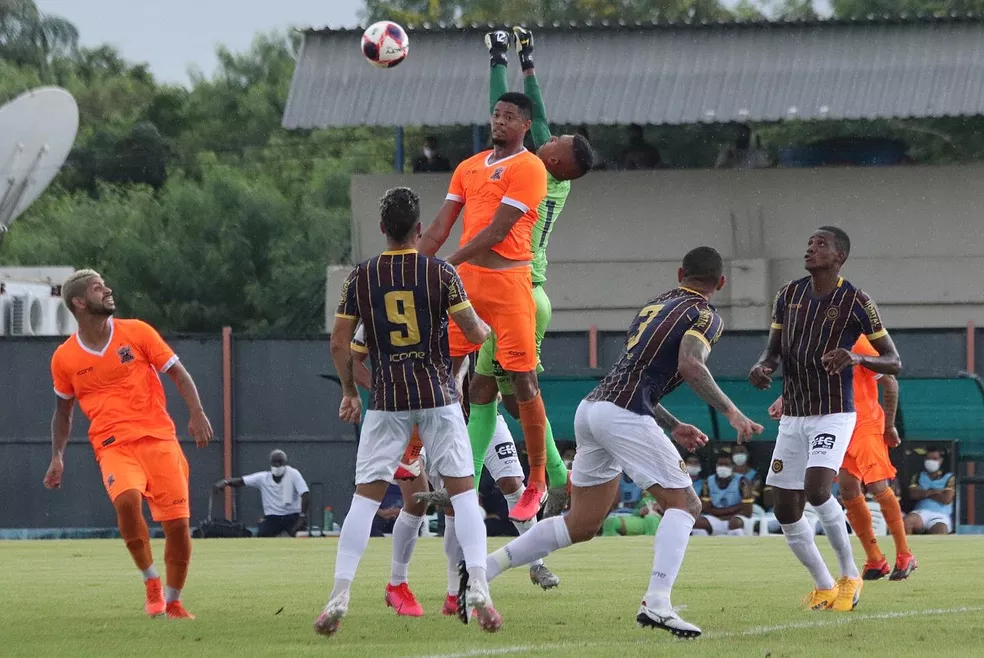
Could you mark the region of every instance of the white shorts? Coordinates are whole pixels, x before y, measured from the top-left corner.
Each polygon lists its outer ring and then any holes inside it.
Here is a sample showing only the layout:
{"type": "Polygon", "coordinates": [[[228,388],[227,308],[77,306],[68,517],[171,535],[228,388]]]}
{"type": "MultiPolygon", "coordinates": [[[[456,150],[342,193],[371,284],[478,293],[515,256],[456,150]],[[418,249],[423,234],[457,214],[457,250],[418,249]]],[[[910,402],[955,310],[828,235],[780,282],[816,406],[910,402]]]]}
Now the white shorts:
{"type": "Polygon", "coordinates": [[[470,444],[466,426],[460,405],[455,403],[442,407],[422,410],[391,412],[387,411],[367,411],[363,424],[357,453],[356,484],[366,484],[377,481],[392,481],[397,467],[403,456],[415,424],[427,455],[426,463],[428,474],[438,474],[449,477],[472,477],[474,473],[470,444]]]}
{"type": "Polygon", "coordinates": [[[790,490],[804,490],[806,468],[823,467],[838,473],[841,467],[856,424],[856,413],[850,412],[817,416],[799,417],[783,416],[780,421],[778,435],[774,449],[771,466],[766,479],[767,485],[790,490]]]}
{"type": "Polygon", "coordinates": [[[518,456],[514,440],[503,416],[499,415],[493,436],[485,455],[484,464],[494,481],[498,482],[501,478],[512,477],[524,478],[524,472],[518,456]]]}
{"type": "Polygon", "coordinates": [[[729,526],[729,521],[712,515],[704,514],[703,518],[707,520],[711,528],[711,535],[727,535],[730,529],[729,526]]]}
{"type": "Polygon", "coordinates": [[[913,512],[921,518],[924,527],[924,531],[928,531],[932,526],[938,523],[943,523],[946,527],[948,532],[952,532],[952,520],[951,515],[945,513],[929,510],[914,510],[913,512]]]}
{"type": "Polygon", "coordinates": [[[577,449],[572,468],[571,481],[573,486],[588,487],[604,484],[618,478],[624,472],[644,491],[656,484],[668,489],[692,489],[692,482],[683,459],[670,440],[652,417],[634,413],[609,402],[584,400],[580,403],[576,412],[574,426],[577,449]]]}

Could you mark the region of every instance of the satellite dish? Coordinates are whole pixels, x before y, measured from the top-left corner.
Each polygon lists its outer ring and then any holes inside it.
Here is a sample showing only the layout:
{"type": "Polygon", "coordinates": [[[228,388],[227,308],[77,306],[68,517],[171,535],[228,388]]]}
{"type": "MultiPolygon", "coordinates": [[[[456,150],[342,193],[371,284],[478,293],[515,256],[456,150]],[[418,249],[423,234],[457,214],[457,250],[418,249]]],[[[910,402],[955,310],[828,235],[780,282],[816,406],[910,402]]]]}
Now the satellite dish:
{"type": "Polygon", "coordinates": [[[78,107],[71,94],[59,87],[42,87],[27,92],[0,108],[0,242],[13,221],[39,197],[52,181],[66,160],[74,143],[79,123],[78,107]]]}

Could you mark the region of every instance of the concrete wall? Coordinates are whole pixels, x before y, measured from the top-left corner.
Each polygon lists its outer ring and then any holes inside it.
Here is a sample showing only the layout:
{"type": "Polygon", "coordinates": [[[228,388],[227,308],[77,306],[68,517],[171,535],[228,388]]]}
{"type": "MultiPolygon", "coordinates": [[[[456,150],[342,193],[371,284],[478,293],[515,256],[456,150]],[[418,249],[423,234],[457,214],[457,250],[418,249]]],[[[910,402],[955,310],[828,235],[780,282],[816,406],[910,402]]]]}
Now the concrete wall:
{"type": "MultiPolygon", "coordinates": [[[[808,237],[817,226],[830,223],[843,227],[852,237],[853,251],[843,274],[877,299],[889,327],[961,327],[971,320],[984,325],[984,234],[979,209],[984,207],[984,166],[799,169],[777,169],[752,171],[664,170],[652,172],[596,172],[575,183],[559,227],[551,238],[548,289],[555,309],[551,331],[585,330],[592,323],[602,330],[621,331],[638,307],[649,297],[675,283],[679,260],[688,249],[706,243],[718,249],[729,262],[729,285],[716,299],[729,329],[758,329],[766,326],[774,291],[786,281],[803,276],[802,257],[808,237]]],[[[395,175],[353,176],[351,187],[353,215],[353,261],[365,259],[381,251],[377,203],[386,188],[407,184],[420,193],[425,224],[435,215],[446,194],[449,175],[395,175]]],[[[329,323],[344,272],[330,270],[327,285],[329,323]]],[[[450,253],[460,234],[455,232],[442,254],[450,253]]]]}
{"type": "MultiPolygon", "coordinates": [[[[354,428],[337,421],[340,388],[319,375],[333,373],[326,339],[240,339],[233,340],[233,462],[235,475],[266,469],[268,452],[275,447],[283,448],[311,485],[316,513],[326,504],[345,514],[352,494],[356,444],[354,428]]],[[[115,518],[86,437],[87,421],[77,411],[67,455],[63,489],[51,492],[43,488],[42,479],[50,458],[50,419],[55,401],[47,365],[59,339],[36,338],[32,339],[0,339],[0,491],[0,528],[113,527],[115,518]]],[[[191,468],[192,514],[195,524],[206,516],[207,486],[223,476],[222,346],[219,336],[168,338],[195,379],[216,435],[215,443],[203,450],[184,438],[183,443],[191,468]]],[[[906,365],[906,377],[952,377],[965,368],[965,334],[960,331],[899,330],[894,336],[906,365]]],[[[743,378],[764,345],[764,332],[728,332],[712,353],[710,365],[717,376],[743,378]]],[[[586,333],[557,332],[547,335],[542,356],[550,375],[590,375],[586,333]]],[[[625,336],[620,332],[603,332],[599,338],[599,365],[605,369],[616,359],[625,336]]],[[[253,523],[262,513],[257,492],[238,490],[239,518],[253,523]]],[[[171,411],[181,437],[187,436],[187,413],[169,379],[164,377],[171,411]]],[[[216,498],[215,516],[222,516],[221,497],[216,498]]],[[[977,343],[984,350],[984,332],[978,332],[977,343]]]]}

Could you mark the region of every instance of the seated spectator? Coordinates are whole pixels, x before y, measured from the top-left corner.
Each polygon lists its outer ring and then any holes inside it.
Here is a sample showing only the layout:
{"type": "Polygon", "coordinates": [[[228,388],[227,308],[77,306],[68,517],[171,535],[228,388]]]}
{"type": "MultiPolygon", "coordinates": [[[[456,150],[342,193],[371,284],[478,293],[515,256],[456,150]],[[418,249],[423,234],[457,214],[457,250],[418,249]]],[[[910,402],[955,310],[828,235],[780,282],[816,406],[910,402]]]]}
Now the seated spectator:
{"type": "Polygon", "coordinates": [[[913,509],[904,519],[906,534],[949,534],[952,530],[952,519],[956,480],[955,475],[943,469],[945,463],[942,451],[932,448],[925,455],[924,470],[913,477],[908,490],[908,498],[914,502],[913,509]]]}
{"type": "Polygon", "coordinates": [[[772,162],[768,152],[762,149],[757,135],[753,135],[750,126],[741,123],[737,128],[737,134],[734,142],[725,146],[720,151],[714,167],[719,168],[748,169],[763,168],[771,166],[772,162]]]}
{"type": "Polygon", "coordinates": [[[643,127],[634,123],[627,128],[628,144],[623,150],[620,165],[623,170],[646,170],[658,168],[662,162],[660,153],[657,147],[645,141],[643,127]]]}
{"type": "Polygon", "coordinates": [[[734,466],[734,473],[744,479],[748,485],[750,490],[750,495],[754,502],[758,504],[761,494],[761,489],[762,479],[756,469],[751,466],[749,448],[744,444],[737,444],[731,447],[731,455],[734,466]]]}
{"type": "Polygon", "coordinates": [[[715,473],[706,479],[701,497],[703,506],[702,515],[695,521],[693,535],[744,535],[745,521],[752,513],[752,502],[748,485],[742,477],[734,474],[734,466],[731,456],[722,452],[718,457],[715,473]]]}
{"type": "Polygon", "coordinates": [[[259,489],[264,515],[259,524],[257,537],[276,537],[283,533],[293,536],[299,531],[307,527],[308,516],[310,509],[310,496],[309,489],[301,473],[296,469],[288,465],[287,457],[283,450],[273,450],[269,455],[270,469],[217,482],[213,487],[216,492],[221,491],[230,486],[236,488],[244,486],[259,489]]]}
{"type": "Polygon", "coordinates": [[[634,536],[641,535],[654,536],[660,522],[662,512],[655,498],[648,491],[644,491],[630,514],[622,514],[614,513],[609,515],[602,524],[602,536],[634,536]]]}
{"type": "Polygon", "coordinates": [[[414,173],[437,173],[450,172],[451,168],[449,160],[438,151],[438,141],[436,137],[432,136],[427,136],[424,141],[421,154],[414,160],[413,167],[414,173]]]}
{"type": "Polygon", "coordinates": [[[396,483],[391,483],[385,492],[384,497],[371,524],[371,537],[381,537],[392,534],[396,520],[402,510],[403,504],[402,495],[399,487],[396,483]]]}
{"type": "Polygon", "coordinates": [[[688,473],[690,475],[695,492],[699,497],[702,493],[704,484],[704,479],[701,474],[703,469],[700,458],[697,454],[690,453],[685,456],[685,462],[688,473]]]}
{"type": "Polygon", "coordinates": [[[627,475],[623,474],[619,489],[621,498],[621,508],[631,510],[641,498],[644,493],[627,475]]]}

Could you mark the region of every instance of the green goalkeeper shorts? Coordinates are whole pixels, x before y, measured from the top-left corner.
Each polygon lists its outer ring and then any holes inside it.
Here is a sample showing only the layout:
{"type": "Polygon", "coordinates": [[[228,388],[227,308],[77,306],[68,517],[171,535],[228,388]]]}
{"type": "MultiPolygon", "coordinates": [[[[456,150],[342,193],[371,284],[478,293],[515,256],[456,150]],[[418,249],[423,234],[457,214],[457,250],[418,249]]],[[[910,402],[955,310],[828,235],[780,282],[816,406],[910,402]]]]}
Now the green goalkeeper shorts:
{"type": "MultiPolygon", "coordinates": [[[[499,391],[504,395],[512,395],[514,391],[510,377],[495,359],[496,347],[495,335],[485,342],[480,349],[475,370],[477,374],[493,377],[496,379],[499,391]]],[[[534,286],[533,295],[536,305],[536,346],[538,363],[537,368],[537,373],[543,372],[543,368],[540,362],[540,355],[543,338],[552,318],[552,308],[550,300],[543,286],[534,286]]]]}

